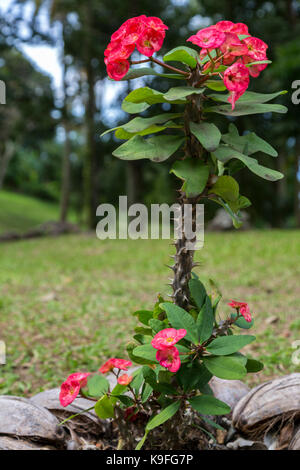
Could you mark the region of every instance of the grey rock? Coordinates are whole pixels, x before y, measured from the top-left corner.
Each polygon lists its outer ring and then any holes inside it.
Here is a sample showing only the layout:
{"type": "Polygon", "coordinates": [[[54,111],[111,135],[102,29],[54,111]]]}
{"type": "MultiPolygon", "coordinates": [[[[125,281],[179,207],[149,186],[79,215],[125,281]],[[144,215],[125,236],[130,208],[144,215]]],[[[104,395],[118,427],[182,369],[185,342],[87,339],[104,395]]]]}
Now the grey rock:
{"type": "Polygon", "coordinates": [[[27,399],[13,396],[0,396],[0,435],[4,435],[14,437],[25,437],[56,442],[63,441],[65,437],[65,433],[63,428],[58,426],[59,423],[56,417],[51,414],[48,410],[37,405],[27,399]]]}
{"type": "Polygon", "coordinates": [[[250,389],[247,385],[242,382],[238,380],[226,380],[215,377],[213,377],[209,383],[210,386],[216,398],[226,403],[233,409],[237,404],[245,395],[249,393],[250,389]]]}

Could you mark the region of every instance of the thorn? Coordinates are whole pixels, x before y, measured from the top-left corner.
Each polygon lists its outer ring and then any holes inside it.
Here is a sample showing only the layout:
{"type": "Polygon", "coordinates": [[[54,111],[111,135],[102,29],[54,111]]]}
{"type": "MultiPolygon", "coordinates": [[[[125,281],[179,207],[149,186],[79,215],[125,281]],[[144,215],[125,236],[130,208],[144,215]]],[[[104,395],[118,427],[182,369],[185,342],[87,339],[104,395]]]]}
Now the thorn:
{"type": "Polygon", "coordinates": [[[165,266],[173,271],[175,271],[175,267],[173,266],[171,266],[166,264],[163,266],[165,266]]]}

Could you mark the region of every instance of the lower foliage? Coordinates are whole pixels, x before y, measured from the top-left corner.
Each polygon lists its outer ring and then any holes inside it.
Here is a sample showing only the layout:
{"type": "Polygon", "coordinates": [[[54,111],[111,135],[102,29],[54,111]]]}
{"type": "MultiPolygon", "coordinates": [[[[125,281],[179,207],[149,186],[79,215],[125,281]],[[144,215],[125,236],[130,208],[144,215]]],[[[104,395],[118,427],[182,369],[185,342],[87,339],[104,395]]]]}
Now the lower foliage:
{"type": "Polygon", "coordinates": [[[80,373],[71,374],[61,387],[60,400],[63,406],[70,405],[79,393],[95,401],[94,410],[100,419],[112,419],[118,428],[120,437],[118,447],[129,449],[140,449],[146,444],[151,448],[174,449],[191,443],[198,433],[197,442],[205,441],[206,425],[219,429],[220,425],[207,417],[217,416],[229,414],[231,410],[227,404],[215,398],[209,385],[210,380],[214,376],[224,379],[241,379],[248,373],[257,372],[264,367],[261,363],[240,353],[240,349],[255,340],[254,336],[246,334],[234,334],[239,329],[250,329],[253,323],[248,303],[232,301],[229,305],[235,311],[221,320],[216,313],[222,296],[213,282],[213,291],[210,295],[194,273],[189,283],[190,296],[192,304],[185,310],[171,302],[167,302],[159,296],[153,310],[140,310],[134,313],[141,325],[136,327],[133,339],[126,347],[130,360],[111,358],[99,369],[100,374],[80,373]],[[117,383],[112,389],[109,382],[104,375],[111,371],[116,377],[117,383]],[[126,373],[133,363],[140,365],[134,372],[126,373]]]}

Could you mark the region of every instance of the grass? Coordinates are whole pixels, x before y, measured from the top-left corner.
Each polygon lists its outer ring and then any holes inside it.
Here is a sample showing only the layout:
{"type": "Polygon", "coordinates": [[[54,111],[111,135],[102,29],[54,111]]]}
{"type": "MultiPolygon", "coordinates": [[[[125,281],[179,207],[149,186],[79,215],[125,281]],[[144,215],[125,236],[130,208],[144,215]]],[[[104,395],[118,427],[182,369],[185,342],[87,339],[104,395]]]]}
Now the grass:
{"type": "MultiPolygon", "coordinates": [[[[168,255],[172,250],[167,241],[152,240],[114,240],[100,241],[93,235],[73,235],[57,238],[49,238],[0,245],[0,338],[7,343],[7,364],[0,369],[0,393],[30,395],[43,389],[58,386],[69,373],[79,370],[96,370],[107,357],[114,355],[124,357],[124,345],[129,340],[135,321],[131,313],[138,309],[151,307],[158,292],[165,294],[169,291],[166,283],[170,272],[164,265],[169,262],[168,255]]],[[[254,332],[259,340],[248,347],[248,352],[255,357],[264,361],[266,366],[262,373],[251,375],[250,382],[254,384],[267,378],[299,370],[291,361],[293,340],[300,340],[300,326],[299,311],[300,239],[298,231],[251,231],[247,232],[213,233],[207,234],[204,249],[196,253],[201,265],[196,271],[206,283],[210,277],[216,279],[223,291],[223,301],[220,311],[223,317],[231,310],[226,304],[231,298],[248,301],[254,313],[255,321],[254,332]]]]}
{"type": "Polygon", "coordinates": [[[50,220],[57,220],[59,216],[59,209],[58,205],[36,199],[32,197],[1,190],[0,193],[0,233],[13,232],[23,233],[30,229],[50,220]]]}

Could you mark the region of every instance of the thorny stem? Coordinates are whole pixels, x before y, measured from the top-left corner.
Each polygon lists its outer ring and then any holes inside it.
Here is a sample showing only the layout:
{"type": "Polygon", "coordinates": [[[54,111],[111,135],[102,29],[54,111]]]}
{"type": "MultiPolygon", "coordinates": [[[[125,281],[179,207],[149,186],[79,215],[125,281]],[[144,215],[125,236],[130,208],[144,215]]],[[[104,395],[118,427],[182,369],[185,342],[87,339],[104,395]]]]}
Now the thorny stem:
{"type": "MultiPolygon", "coordinates": [[[[189,310],[190,304],[189,282],[191,278],[192,269],[197,265],[194,261],[194,252],[189,245],[196,242],[196,236],[192,241],[186,238],[184,227],[184,204],[192,204],[192,229],[195,234],[196,227],[196,205],[200,198],[204,196],[204,193],[195,198],[188,198],[184,191],[180,190],[179,199],[179,203],[181,207],[181,217],[177,220],[181,225],[181,236],[175,242],[176,253],[174,257],[174,264],[171,268],[174,274],[172,285],[173,292],[172,297],[175,304],[189,310]]],[[[199,95],[194,94],[188,97],[188,102],[185,109],[184,118],[184,128],[186,137],[185,154],[184,158],[190,157],[196,159],[203,159],[204,150],[200,143],[190,132],[190,122],[200,123],[202,119],[202,106],[203,98],[199,95]]],[[[203,78],[200,67],[198,66],[191,73],[186,83],[190,86],[196,87],[203,78]]]]}

